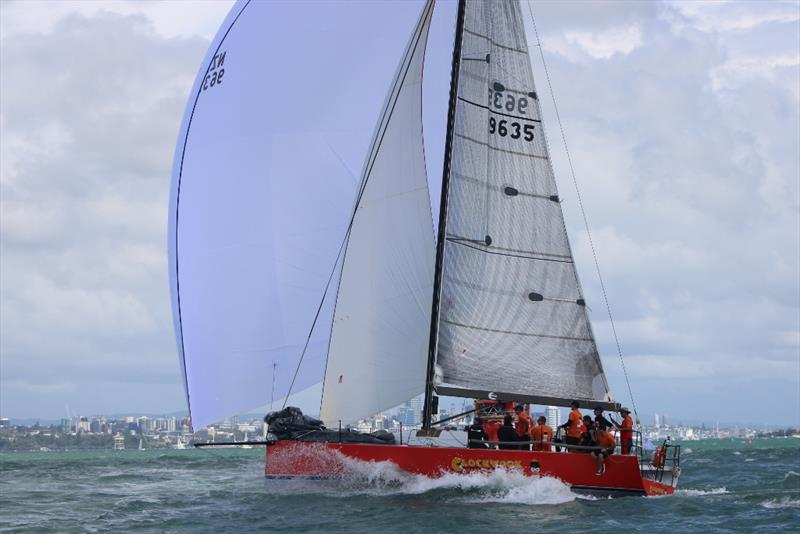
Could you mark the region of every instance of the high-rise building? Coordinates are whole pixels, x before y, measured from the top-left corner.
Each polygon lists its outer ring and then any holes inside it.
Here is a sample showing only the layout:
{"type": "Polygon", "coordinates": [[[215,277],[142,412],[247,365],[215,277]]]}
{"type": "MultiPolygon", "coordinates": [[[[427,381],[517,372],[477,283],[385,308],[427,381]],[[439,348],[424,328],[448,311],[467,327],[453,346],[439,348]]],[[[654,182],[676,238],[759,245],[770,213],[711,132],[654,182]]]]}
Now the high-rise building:
{"type": "Polygon", "coordinates": [[[77,432],[90,432],[90,423],[87,417],[80,416],[78,418],[76,428],[77,432]]]}
{"type": "Polygon", "coordinates": [[[416,411],[412,408],[406,405],[402,407],[398,410],[398,414],[397,418],[404,427],[412,427],[417,425],[417,415],[416,411]]]}
{"type": "Polygon", "coordinates": [[[403,407],[408,411],[404,412],[404,419],[400,419],[404,426],[416,426],[420,424],[422,407],[421,397],[415,397],[405,403],[403,407]]]}
{"type": "Polygon", "coordinates": [[[550,427],[554,429],[561,424],[560,411],[559,407],[553,406],[547,406],[546,413],[547,423],[550,427]]]}
{"type": "Polygon", "coordinates": [[[654,425],[656,429],[656,430],[660,429],[660,418],[659,414],[655,414],[654,417],[654,425]]]}

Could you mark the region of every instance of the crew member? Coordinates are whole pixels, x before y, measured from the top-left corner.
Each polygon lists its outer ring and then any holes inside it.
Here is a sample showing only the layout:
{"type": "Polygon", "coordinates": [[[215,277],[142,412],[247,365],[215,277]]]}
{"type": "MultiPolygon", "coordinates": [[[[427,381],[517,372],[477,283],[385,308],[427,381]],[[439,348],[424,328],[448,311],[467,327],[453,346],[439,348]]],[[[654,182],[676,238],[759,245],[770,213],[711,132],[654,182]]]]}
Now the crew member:
{"type": "Polygon", "coordinates": [[[501,449],[516,449],[517,445],[511,442],[517,441],[517,435],[512,423],[512,415],[505,415],[503,425],[499,430],[497,434],[498,435],[499,447],[501,449]]]}
{"type": "Polygon", "coordinates": [[[498,436],[498,432],[501,426],[501,423],[495,420],[486,420],[483,424],[483,429],[485,434],[488,439],[489,443],[489,448],[495,448],[499,440],[498,436]]]}
{"type": "Polygon", "coordinates": [[[582,447],[588,447],[585,449],[577,451],[583,453],[590,452],[589,448],[597,446],[596,445],[595,426],[591,416],[587,415],[583,417],[581,429],[582,430],[579,445],[582,447]]]}
{"type": "Polygon", "coordinates": [[[633,420],[630,415],[630,410],[624,406],[619,412],[623,418],[621,423],[619,423],[615,420],[613,421],[615,425],[620,431],[620,438],[621,454],[630,454],[632,450],[633,438],[633,420]]]}
{"type": "Polygon", "coordinates": [[[537,421],[539,423],[531,429],[531,438],[533,442],[533,449],[536,451],[542,451],[551,452],[551,447],[550,442],[552,438],[553,434],[552,428],[546,424],[546,416],[540,416],[537,421]]]}
{"type": "MultiPolygon", "coordinates": [[[[579,404],[576,400],[571,403],[571,410],[569,414],[567,422],[563,424],[560,428],[564,428],[566,432],[565,443],[568,445],[579,445],[582,433],[581,424],[582,415],[579,409],[579,404]]],[[[567,448],[567,452],[572,452],[568,446],[567,448]]]]}
{"type": "Polygon", "coordinates": [[[486,435],[484,431],[482,421],[480,417],[475,417],[471,426],[467,430],[468,444],[468,448],[481,448],[483,449],[488,448],[488,444],[485,443],[486,435]]]}
{"type": "Polygon", "coordinates": [[[614,426],[603,414],[603,409],[597,406],[594,410],[595,419],[594,417],[595,426],[597,430],[604,429],[612,428],[614,426]]]}
{"type": "Polygon", "coordinates": [[[522,450],[530,450],[529,440],[530,432],[532,425],[532,421],[530,416],[524,409],[523,405],[517,405],[515,408],[515,412],[517,416],[517,422],[516,420],[515,430],[517,437],[517,441],[524,442],[520,444],[519,448],[522,450]]]}
{"type": "Polygon", "coordinates": [[[616,446],[615,439],[609,430],[604,427],[596,429],[595,436],[597,448],[591,452],[592,456],[598,464],[596,475],[602,475],[605,471],[604,460],[613,453],[616,446]]]}

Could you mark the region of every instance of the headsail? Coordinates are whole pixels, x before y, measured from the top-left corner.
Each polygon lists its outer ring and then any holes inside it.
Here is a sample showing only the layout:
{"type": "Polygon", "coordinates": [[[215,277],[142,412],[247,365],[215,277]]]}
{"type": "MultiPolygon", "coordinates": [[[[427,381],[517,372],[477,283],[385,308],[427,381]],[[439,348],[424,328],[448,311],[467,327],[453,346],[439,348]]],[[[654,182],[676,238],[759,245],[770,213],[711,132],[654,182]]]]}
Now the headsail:
{"type": "Polygon", "coordinates": [[[518,1],[466,0],[449,188],[438,333],[437,363],[441,366],[445,385],[440,391],[453,396],[462,388],[465,396],[494,391],[557,399],[606,400],[610,398],[568,241],[551,163],[542,129],[540,109],[529,58],[522,13],[518,1]]]}
{"type": "Polygon", "coordinates": [[[324,385],[321,418],[330,425],[340,421],[346,424],[399,404],[423,392],[432,292],[434,242],[423,147],[421,112],[421,88],[425,46],[433,10],[433,1],[429,0],[424,7],[385,103],[362,174],[361,190],[357,200],[342,270],[333,324],[324,385]]]}

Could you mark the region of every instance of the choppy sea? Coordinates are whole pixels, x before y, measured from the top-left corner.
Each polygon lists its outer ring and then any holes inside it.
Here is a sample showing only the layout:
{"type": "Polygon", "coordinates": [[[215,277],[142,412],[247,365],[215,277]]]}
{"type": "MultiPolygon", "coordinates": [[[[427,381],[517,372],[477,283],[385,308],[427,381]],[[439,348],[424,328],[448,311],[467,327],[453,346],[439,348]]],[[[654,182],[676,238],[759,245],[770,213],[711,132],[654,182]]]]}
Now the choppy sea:
{"type": "Polygon", "coordinates": [[[625,532],[800,532],[800,438],[773,439],[704,441],[684,443],[683,473],[677,494],[667,497],[599,499],[578,496],[556,479],[532,479],[501,471],[490,474],[450,475],[436,480],[398,473],[388,465],[366,465],[347,481],[274,481],[263,478],[264,449],[214,449],[8,453],[0,454],[0,530],[11,532],[92,532],[115,531],[162,532],[328,532],[429,533],[433,532],[488,533],[556,532],[560,533],[625,532]]]}

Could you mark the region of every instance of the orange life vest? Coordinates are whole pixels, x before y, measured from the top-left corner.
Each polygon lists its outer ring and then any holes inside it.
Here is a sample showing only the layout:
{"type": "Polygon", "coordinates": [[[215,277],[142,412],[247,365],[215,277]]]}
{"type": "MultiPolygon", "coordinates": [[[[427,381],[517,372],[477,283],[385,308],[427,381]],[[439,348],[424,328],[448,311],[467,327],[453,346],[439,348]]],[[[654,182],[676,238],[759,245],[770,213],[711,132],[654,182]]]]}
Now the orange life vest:
{"type": "Polygon", "coordinates": [[[531,437],[534,442],[541,442],[534,444],[534,450],[541,451],[551,451],[551,445],[540,443],[543,441],[551,441],[553,433],[552,428],[546,424],[533,427],[531,433],[531,437]]]}
{"type": "Polygon", "coordinates": [[[523,411],[518,414],[515,430],[518,437],[528,436],[530,430],[532,421],[529,415],[523,411]]]}
{"type": "Polygon", "coordinates": [[[583,431],[581,426],[583,425],[581,412],[577,409],[572,409],[569,415],[569,421],[570,425],[567,429],[566,434],[568,437],[575,438],[580,438],[583,431]]]}

